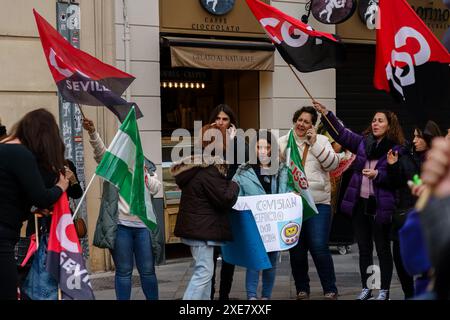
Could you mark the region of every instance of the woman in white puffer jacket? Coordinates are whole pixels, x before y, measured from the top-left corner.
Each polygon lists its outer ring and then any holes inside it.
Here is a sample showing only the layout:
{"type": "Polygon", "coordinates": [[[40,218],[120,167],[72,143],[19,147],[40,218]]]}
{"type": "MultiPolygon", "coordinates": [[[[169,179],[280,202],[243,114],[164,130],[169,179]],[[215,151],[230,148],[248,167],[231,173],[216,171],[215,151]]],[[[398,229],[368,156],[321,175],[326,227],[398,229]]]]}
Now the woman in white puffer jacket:
{"type": "MultiPolygon", "coordinates": [[[[312,256],[322,285],[324,297],[331,300],[337,299],[338,292],[335,283],[335,276],[334,265],[328,245],[331,221],[331,189],[329,172],[337,168],[341,157],[335,153],[327,137],[316,133],[314,126],[318,118],[316,110],[312,107],[304,107],[294,113],[293,120],[293,131],[299,153],[303,160],[305,172],[309,185],[310,190],[319,213],[303,222],[300,238],[298,245],[290,249],[290,258],[292,271],[297,291],[297,300],[309,299],[310,291],[308,272],[308,249],[312,256]]],[[[286,150],[289,134],[279,139],[280,154],[286,159],[286,150]]]]}

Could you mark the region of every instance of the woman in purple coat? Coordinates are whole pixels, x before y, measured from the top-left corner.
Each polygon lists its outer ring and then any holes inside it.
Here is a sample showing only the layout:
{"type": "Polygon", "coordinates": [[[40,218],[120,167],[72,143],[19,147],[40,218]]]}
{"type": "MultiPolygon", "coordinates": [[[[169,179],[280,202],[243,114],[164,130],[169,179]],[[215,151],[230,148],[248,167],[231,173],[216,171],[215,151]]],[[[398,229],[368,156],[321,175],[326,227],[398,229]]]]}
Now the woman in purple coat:
{"type": "Polygon", "coordinates": [[[390,234],[392,215],[395,210],[395,195],[387,173],[387,154],[390,149],[397,151],[404,142],[403,132],[395,114],[390,111],[380,111],[375,113],[371,124],[362,135],[357,134],[342,126],[335,115],[318,102],[314,102],[314,107],[325,116],[335,128],[337,133],[332,129],[327,121],[323,121],[329,132],[338,143],[357,156],[351,168],[353,172],[349,185],[345,193],[341,206],[343,212],[352,216],[353,228],[359,250],[359,263],[363,290],[356,300],[367,300],[372,298],[372,290],[381,279],[381,288],[377,300],[388,300],[393,268],[393,262],[390,243],[390,234]],[[380,266],[374,266],[373,259],[373,243],[374,241],[380,266]],[[375,277],[369,277],[373,272],[375,277]]]}

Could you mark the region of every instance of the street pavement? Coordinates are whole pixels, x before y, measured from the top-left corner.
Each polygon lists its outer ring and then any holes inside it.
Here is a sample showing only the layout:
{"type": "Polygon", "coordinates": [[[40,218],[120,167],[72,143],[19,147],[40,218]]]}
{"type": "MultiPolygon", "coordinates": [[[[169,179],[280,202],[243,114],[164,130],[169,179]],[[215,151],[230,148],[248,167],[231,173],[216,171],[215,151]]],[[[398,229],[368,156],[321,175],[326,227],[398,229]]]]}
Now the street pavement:
{"type": "MultiPolygon", "coordinates": [[[[156,266],[156,272],[159,288],[159,299],[164,300],[181,300],[193,271],[193,258],[179,258],[167,261],[164,265],[156,266]]],[[[331,247],[335,269],[338,291],[340,300],[354,300],[361,290],[357,248],[354,244],[349,253],[342,255],[331,247]]],[[[288,252],[282,252],[277,268],[277,273],[272,296],[272,300],[295,300],[296,293],[295,286],[291,271],[288,252]]],[[[97,300],[115,300],[114,283],[114,271],[91,274],[91,281],[97,300]]],[[[241,267],[236,267],[232,289],[230,295],[230,300],[246,300],[245,283],[245,269],[241,267]]],[[[323,300],[323,294],[319,279],[312,259],[309,257],[311,300],[323,300]]],[[[132,280],[133,281],[131,300],[144,300],[145,298],[141,289],[138,272],[134,269],[132,280]]],[[[403,300],[403,293],[394,267],[394,273],[391,286],[390,300],[403,300]]],[[[220,260],[217,265],[216,300],[218,295],[218,284],[220,280],[220,260]]],[[[258,294],[262,291],[259,285],[258,294]]],[[[377,263],[376,256],[373,263],[377,263]]],[[[375,289],[374,295],[378,294],[375,289]]]]}

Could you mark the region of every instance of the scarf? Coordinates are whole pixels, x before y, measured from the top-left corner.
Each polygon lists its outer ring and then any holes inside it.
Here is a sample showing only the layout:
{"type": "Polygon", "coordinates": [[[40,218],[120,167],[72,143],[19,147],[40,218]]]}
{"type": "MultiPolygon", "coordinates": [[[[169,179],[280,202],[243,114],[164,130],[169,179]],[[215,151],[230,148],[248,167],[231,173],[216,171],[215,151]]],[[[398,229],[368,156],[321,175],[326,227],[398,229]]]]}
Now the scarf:
{"type": "Polygon", "coordinates": [[[378,143],[375,137],[374,137],[372,133],[370,133],[366,138],[366,144],[365,149],[368,160],[376,160],[381,158],[382,157],[387,155],[388,151],[394,147],[395,143],[391,141],[387,138],[385,137],[379,142],[378,143]]]}

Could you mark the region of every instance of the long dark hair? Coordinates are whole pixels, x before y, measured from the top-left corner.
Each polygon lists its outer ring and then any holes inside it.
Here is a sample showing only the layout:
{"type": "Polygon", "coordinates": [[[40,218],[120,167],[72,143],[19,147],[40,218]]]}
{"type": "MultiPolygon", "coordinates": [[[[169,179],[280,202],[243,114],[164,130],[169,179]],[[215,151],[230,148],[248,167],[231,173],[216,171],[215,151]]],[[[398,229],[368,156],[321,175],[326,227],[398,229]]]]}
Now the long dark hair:
{"type": "Polygon", "coordinates": [[[428,120],[424,128],[415,127],[416,132],[417,131],[419,136],[424,139],[427,145],[428,149],[431,148],[431,143],[433,138],[440,136],[443,136],[443,134],[437,123],[431,120],[428,120]]]}
{"type": "Polygon", "coordinates": [[[16,138],[34,154],[40,167],[55,173],[64,172],[64,144],[60,136],[59,129],[54,116],[50,112],[43,108],[41,108],[28,113],[13,126],[10,137],[7,140],[12,140],[16,138]]]}
{"type": "MultiPolygon", "coordinates": [[[[391,111],[387,110],[379,110],[381,111],[376,111],[374,115],[377,113],[383,113],[386,117],[388,122],[389,128],[385,135],[386,138],[391,141],[398,145],[402,145],[406,142],[405,141],[403,130],[397,117],[395,113],[391,111]]],[[[370,124],[367,129],[363,132],[364,136],[366,136],[372,133],[372,128],[370,124]]]]}
{"type": "Polygon", "coordinates": [[[210,114],[209,124],[210,122],[210,124],[215,122],[217,117],[220,112],[223,112],[229,116],[230,120],[230,124],[237,126],[237,118],[233,110],[226,104],[220,104],[212,110],[210,114]]]}

